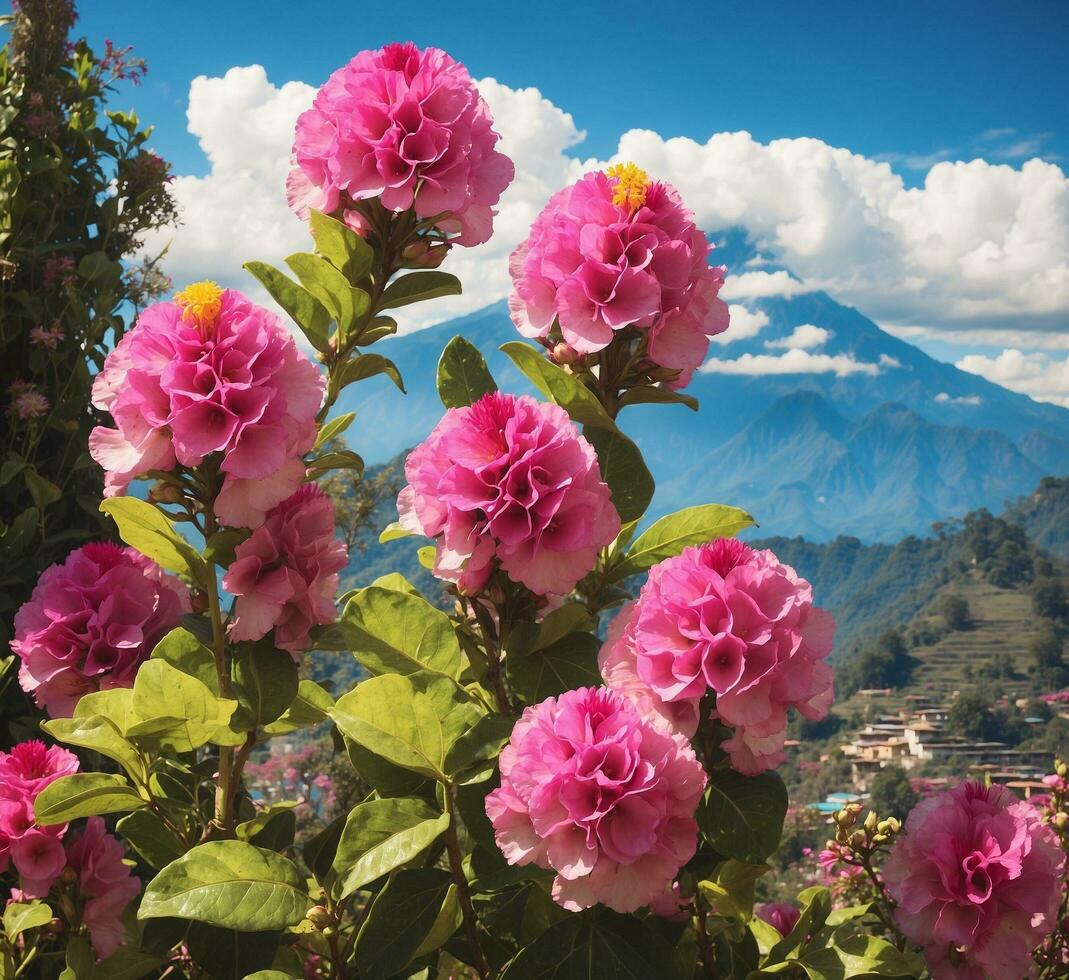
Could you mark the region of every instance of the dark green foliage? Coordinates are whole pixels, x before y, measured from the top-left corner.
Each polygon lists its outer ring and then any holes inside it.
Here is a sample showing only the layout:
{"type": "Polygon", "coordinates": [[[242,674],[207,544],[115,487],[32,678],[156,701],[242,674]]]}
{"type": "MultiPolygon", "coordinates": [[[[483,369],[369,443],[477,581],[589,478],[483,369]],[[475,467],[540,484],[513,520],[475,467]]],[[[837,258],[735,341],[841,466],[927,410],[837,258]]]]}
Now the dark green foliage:
{"type": "Polygon", "coordinates": [[[1037,616],[1047,619],[1065,623],[1069,623],[1069,592],[1065,579],[1051,575],[1045,575],[1034,580],[1032,588],[1033,607],[1037,616]]]}
{"type": "Polygon", "coordinates": [[[968,602],[960,595],[952,593],[943,593],[936,604],[936,611],[943,619],[950,630],[959,631],[968,629],[971,624],[970,610],[968,602]]]}
{"type": "Polygon", "coordinates": [[[870,789],[869,807],[876,812],[881,819],[892,816],[903,820],[917,803],[918,797],[912,788],[907,772],[901,766],[889,766],[880,770],[873,780],[870,789]]]}

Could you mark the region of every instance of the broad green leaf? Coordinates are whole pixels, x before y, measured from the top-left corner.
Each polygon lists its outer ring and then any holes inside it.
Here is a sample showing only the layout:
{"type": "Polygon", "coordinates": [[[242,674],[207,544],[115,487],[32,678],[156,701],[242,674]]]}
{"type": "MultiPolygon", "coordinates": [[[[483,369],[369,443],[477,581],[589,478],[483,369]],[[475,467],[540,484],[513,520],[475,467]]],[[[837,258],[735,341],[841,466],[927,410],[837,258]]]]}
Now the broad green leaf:
{"type": "Polygon", "coordinates": [[[200,555],[175,529],[171,521],[152,505],[135,497],[125,496],[105,499],[100,505],[100,510],[112,517],[124,542],[169,571],[190,574],[195,581],[202,584],[207,581],[208,570],[200,555]]]}
{"type": "Polygon", "coordinates": [[[303,678],[299,683],[297,695],[288,709],[275,721],[266,726],[263,731],[270,736],[284,735],[303,728],[313,727],[327,720],[335,702],[330,694],[314,682],[303,678]]]}
{"type": "Polygon", "coordinates": [[[232,691],[239,704],[231,722],[232,726],[248,732],[277,720],[292,704],[298,693],[299,678],[297,665],[289,653],[275,648],[264,640],[251,644],[242,644],[235,651],[232,660],[232,691]]]}
{"type": "Polygon", "coordinates": [[[477,348],[461,336],[455,336],[444,348],[437,367],[437,387],[440,399],[446,408],[459,408],[469,406],[486,394],[496,391],[497,387],[482,355],[477,348]]]}
{"type": "Polygon", "coordinates": [[[39,510],[44,511],[46,507],[60,499],[62,492],[60,488],[50,481],[42,476],[33,468],[27,468],[22,473],[28,489],[35,504],[39,510]]]}
{"type": "Polygon", "coordinates": [[[293,927],[303,919],[310,903],[301,874],[293,862],[274,852],[237,840],[202,843],[167,866],[147,885],[138,913],[138,919],[169,917],[198,921],[244,932],[256,932],[293,927]]]}
{"type": "Polygon", "coordinates": [[[418,590],[404,576],[397,572],[391,572],[377,578],[370,583],[370,587],[378,587],[393,592],[400,592],[415,596],[419,596],[418,590]]]}
{"type": "Polygon", "coordinates": [[[145,765],[139,752],[120,732],[114,724],[101,714],[78,717],[53,719],[42,724],[42,728],[59,742],[97,752],[119,763],[136,780],[143,780],[147,776],[145,765]]]}
{"type": "Polygon", "coordinates": [[[399,370],[393,362],[387,358],[377,354],[360,354],[350,357],[340,369],[338,384],[339,390],[350,384],[381,374],[385,374],[403,394],[406,390],[399,370]]]}
{"type": "Polygon", "coordinates": [[[312,253],[296,253],[285,258],[286,263],[298,278],[303,286],[325,307],[338,324],[339,345],[343,345],[351,334],[359,320],[365,316],[369,308],[370,298],[367,293],[351,285],[346,276],[324,258],[312,253]]]}
{"type": "Polygon", "coordinates": [[[209,536],[205,544],[203,556],[207,562],[226,568],[236,560],[236,547],[249,538],[249,532],[242,529],[231,529],[227,528],[216,532],[209,536]]]}
{"type": "Polygon", "coordinates": [[[446,943],[460,927],[462,923],[462,913],[460,908],[457,888],[455,884],[451,884],[437,916],[430,930],[419,947],[413,955],[413,959],[418,959],[438,949],[446,943]]]}
{"type": "Polygon", "coordinates": [[[352,282],[357,282],[368,274],[374,258],[374,251],[367,241],[342,222],[313,209],[310,213],[310,229],[316,244],[317,251],[329,261],[352,282]]]}
{"type": "Polygon", "coordinates": [[[459,678],[465,664],[451,619],[419,596],[372,586],[359,591],[346,605],[341,618],[342,629],[355,658],[373,674],[395,673],[408,674],[423,670],[443,674],[454,679],[459,678]]]}
{"type": "Polygon", "coordinates": [[[237,706],[237,701],[217,697],[207,685],[162,660],[151,659],[139,667],[133,690],[133,709],[141,720],[129,729],[129,735],[150,738],[177,752],[189,752],[211,741],[218,741],[222,744],[237,744],[245,739],[229,730],[229,722],[237,706]]]}
{"type": "Polygon", "coordinates": [[[379,304],[379,309],[394,309],[425,300],[452,295],[460,295],[462,291],[461,283],[454,275],[437,271],[417,271],[402,276],[394,281],[387,287],[379,304]]]}
{"type": "Polygon", "coordinates": [[[616,581],[652,566],[667,558],[680,554],[685,548],[723,537],[732,537],[742,530],[754,524],[753,517],[738,508],[715,504],[708,504],[690,507],[658,519],[633,543],[624,560],[614,571],[612,580],[616,581]]]}
{"type": "Polygon", "coordinates": [[[379,543],[387,543],[391,541],[413,536],[415,533],[402,526],[399,521],[393,521],[379,534],[379,543]]]}
{"type": "Polygon", "coordinates": [[[757,864],[765,861],[779,846],[787,804],[787,793],[782,780],[774,771],[754,776],[746,776],[729,769],[713,771],[704,798],[698,809],[696,817],[705,838],[718,853],[739,861],[757,864]]]}
{"type": "Polygon", "coordinates": [[[396,975],[412,958],[433,929],[453,882],[449,872],[432,868],[398,871],[376,896],[358,935],[354,949],[356,966],[361,980],[385,980],[396,975]]]}
{"type": "Polygon", "coordinates": [[[436,784],[426,777],[410,770],[401,767],[365,748],[349,738],[343,738],[346,750],[350,762],[361,779],[381,797],[386,798],[406,797],[415,795],[430,796],[436,784]]]}
{"type": "Polygon", "coordinates": [[[163,821],[159,816],[147,809],[142,809],[129,814],[118,822],[117,829],[128,844],[153,868],[159,869],[180,857],[186,850],[185,844],[163,821]]]}
{"type": "Polygon", "coordinates": [[[700,882],[698,886],[714,905],[718,914],[730,918],[736,918],[747,922],[752,918],[755,893],[755,884],[758,879],[770,871],[769,865],[762,863],[749,863],[728,859],[718,864],[708,879],[700,882]]]}
{"type": "Polygon", "coordinates": [[[620,432],[591,426],[586,426],[583,434],[596,450],[602,478],[612,491],[612,505],[618,512],[621,522],[626,523],[641,518],[645,513],[653,496],[655,483],[636,444],[620,432]]]}
{"type": "Polygon", "coordinates": [[[770,949],[769,958],[772,963],[787,959],[791,954],[805,943],[809,937],[817,934],[823,927],[831,912],[832,904],[831,894],[828,888],[818,886],[805,889],[798,894],[797,899],[800,909],[799,918],[791,931],[770,949]]]}
{"type": "Polygon", "coordinates": [[[844,980],[855,977],[916,977],[922,975],[925,967],[916,953],[899,951],[893,944],[879,937],[846,931],[841,926],[833,936],[833,941],[825,949],[806,950],[797,960],[811,980],[844,980]]]}
{"type": "Polygon", "coordinates": [[[81,697],[75,707],[74,719],[86,719],[98,714],[110,721],[125,738],[129,730],[139,719],[134,709],[132,689],[126,687],[87,693],[81,697]]]}
{"type": "Polygon", "coordinates": [[[302,856],[306,864],[318,881],[324,882],[332,870],[332,865],[348,816],[344,814],[335,818],[320,832],[305,842],[302,848],[302,856]]]}
{"type": "Polygon", "coordinates": [[[568,602],[548,613],[541,621],[534,649],[543,649],[552,645],[569,634],[575,632],[592,632],[596,627],[597,621],[582,603],[568,602]]]}
{"type": "Polygon", "coordinates": [[[127,941],[106,959],[96,965],[94,980],[140,980],[151,973],[155,975],[162,962],[160,957],[139,949],[134,943],[127,941]]]}
{"type": "Polygon", "coordinates": [[[486,715],[456,741],[450,751],[446,763],[449,770],[455,772],[465,769],[479,762],[495,758],[509,738],[515,724],[515,719],[498,715],[486,715]]]}
{"type": "Polygon", "coordinates": [[[217,696],[219,692],[219,678],[214,655],[211,650],[189,631],[181,626],[170,632],[159,641],[152,652],[151,657],[165,661],[182,672],[199,680],[217,696]]]}
{"type": "Polygon", "coordinates": [[[547,648],[530,652],[509,649],[506,655],[506,671],[510,690],[527,704],[533,704],[575,688],[590,685],[599,685],[601,680],[596,658],[602,643],[593,634],[573,632],[568,634],[547,648]]]}
{"type": "Polygon", "coordinates": [[[256,277],[274,299],[300,328],[314,348],[323,354],[329,350],[329,326],[331,317],[325,306],[306,289],[275,268],[262,262],[246,262],[243,267],[256,277]]]}
{"type": "Polygon", "coordinates": [[[95,980],[96,966],[95,962],[96,956],[86,935],[75,935],[66,942],[63,950],[65,967],[59,975],[59,980],[95,980]]]}
{"type": "Polygon", "coordinates": [[[339,699],[332,713],[334,720],[343,733],[372,752],[397,765],[429,777],[444,780],[449,776],[446,761],[451,746],[485,714],[455,682],[442,675],[422,672],[408,675],[386,674],[363,681],[353,690],[339,699]]]}
{"type": "Polygon", "coordinates": [[[30,903],[22,902],[12,902],[8,904],[3,913],[3,930],[8,939],[13,941],[24,931],[42,926],[51,922],[53,915],[51,908],[45,903],[35,901],[30,903]]]}
{"type": "MultiPolygon", "coordinates": [[[[253,817],[238,824],[235,828],[236,838],[273,850],[281,850],[281,848],[272,846],[258,838],[267,830],[281,817],[288,816],[293,816],[293,811],[299,804],[295,801],[283,801],[268,805],[263,809],[258,811],[253,817]]],[[[275,827],[272,832],[267,834],[267,838],[272,838],[287,828],[275,827]]],[[[291,831],[286,846],[292,842],[293,836],[291,831]]]]}
{"type": "Polygon", "coordinates": [[[281,930],[239,931],[222,928],[202,922],[192,922],[188,930],[186,945],[193,960],[214,980],[245,980],[250,974],[273,967],[281,935],[281,930]]]}
{"type": "Polygon", "coordinates": [[[90,816],[132,811],[145,806],[145,800],[134,790],[123,776],[91,772],[73,774],[61,777],[48,785],[35,799],[34,808],[36,822],[42,826],[51,826],[90,816]]]}
{"type": "Polygon", "coordinates": [[[320,428],[312,451],[317,450],[331,440],[339,436],[350,427],[356,416],[356,412],[350,412],[339,416],[325,423],[320,428]]]}
{"type": "Polygon", "coordinates": [[[672,946],[651,929],[635,918],[619,916],[600,909],[597,915],[590,918],[572,915],[559,921],[522,950],[509,962],[500,980],[653,980],[684,980],[672,946]]]}
{"type": "Polygon", "coordinates": [[[664,387],[645,385],[629,389],[619,400],[619,408],[637,404],[670,404],[675,403],[682,404],[696,412],[699,408],[698,400],[692,396],[686,395],[664,387]]]}
{"type": "Polygon", "coordinates": [[[449,816],[434,809],[426,801],[416,798],[370,800],[357,806],[349,813],[333,863],[337,879],[335,898],[340,900],[415,859],[445,831],[449,823],[449,816]]]}
{"type": "Polygon", "coordinates": [[[307,467],[310,478],[318,479],[321,474],[333,470],[353,470],[362,475],[365,467],[363,459],[356,453],[350,450],[340,450],[324,454],[307,461],[307,467]]]}
{"type": "Polygon", "coordinates": [[[519,341],[514,341],[505,344],[500,348],[526,377],[549,399],[564,409],[576,423],[609,430],[616,430],[616,426],[594,394],[575,377],[549,361],[530,345],[519,341]]]}

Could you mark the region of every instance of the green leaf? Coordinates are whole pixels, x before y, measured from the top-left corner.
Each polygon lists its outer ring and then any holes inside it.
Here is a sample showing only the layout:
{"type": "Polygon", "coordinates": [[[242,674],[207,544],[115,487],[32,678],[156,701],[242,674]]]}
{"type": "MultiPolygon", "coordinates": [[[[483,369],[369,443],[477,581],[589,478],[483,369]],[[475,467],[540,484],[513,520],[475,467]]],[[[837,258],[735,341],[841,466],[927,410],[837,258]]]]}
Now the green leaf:
{"type": "Polygon", "coordinates": [[[177,752],[191,751],[211,741],[221,740],[219,744],[237,744],[245,739],[229,731],[229,722],[237,706],[237,701],[217,697],[208,686],[163,660],[151,659],[139,667],[133,690],[133,709],[141,721],[129,728],[129,734],[153,739],[163,746],[177,752]]]}
{"type": "Polygon", "coordinates": [[[146,808],[129,814],[118,822],[117,829],[130,846],[153,868],[159,869],[180,857],[186,851],[186,846],[171,829],[167,827],[161,818],[146,808]]]}
{"type": "Polygon", "coordinates": [[[455,682],[442,675],[421,672],[409,675],[387,674],[362,681],[355,689],[338,700],[332,713],[336,723],[343,733],[372,752],[401,767],[444,782],[449,775],[445,761],[452,746],[484,713],[455,682]]]}
{"type": "Polygon", "coordinates": [[[696,814],[699,826],[710,845],[720,854],[753,864],[764,862],[779,846],[788,800],[783,781],[774,771],[754,776],[746,776],[729,769],[713,771],[704,798],[696,814]]]}
{"type": "Polygon", "coordinates": [[[127,941],[105,960],[96,965],[94,980],[139,980],[160,967],[161,958],[139,949],[131,942],[127,941]]]}
{"type": "Polygon", "coordinates": [[[237,840],[202,843],[167,866],[147,885],[138,913],[138,919],[169,917],[198,921],[244,932],[254,932],[293,927],[302,920],[310,904],[300,872],[290,860],[274,852],[237,840]]]}
{"type": "Polygon", "coordinates": [[[582,603],[568,602],[553,610],[542,619],[534,649],[543,649],[554,644],[572,632],[591,632],[597,627],[597,620],[582,603]]]}
{"type": "Polygon", "coordinates": [[[685,548],[723,537],[733,537],[740,531],[755,524],[751,516],[738,508],[715,504],[706,504],[687,508],[658,519],[634,542],[622,563],[614,571],[610,581],[617,581],[649,568],[667,558],[680,554],[685,548]]]}
{"type": "Polygon", "coordinates": [[[36,901],[31,903],[19,902],[12,902],[8,904],[3,913],[3,929],[7,938],[12,941],[23,932],[34,928],[38,928],[51,922],[53,915],[51,908],[45,903],[36,901]]]}
{"type": "Polygon", "coordinates": [[[299,327],[313,347],[322,354],[329,350],[329,334],[330,314],[321,302],[307,290],[280,271],[265,263],[253,261],[245,263],[243,267],[252,274],[299,327]]]}
{"type": "Polygon", "coordinates": [[[395,798],[417,795],[430,795],[436,784],[424,776],[401,767],[372,752],[350,739],[343,736],[346,750],[350,762],[361,779],[381,797],[395,798]]]}
{"type": "Polygon", "coordinates": [[[354,953],[357,970],[362,980],[384,980],[395,975],[410,961],[434,927],[453,881],[449,873],[439,869],[427,868],[397,872],[376,896],[357,937],[354,953]]]}
{"type": "Polygon", "coordinates": [[[417,595],[372,586],[361,590],[348,601],[341,617],[342,629],[355,658],[373,674],[395,673],[408,674],[423,670],[439,673],[457,680],[463,669],[464,661],[451,619],[417,595]]]}
{"type": "Polygon", "coordinates": [[[310,211],[310,229],[316,244],[317,251],[353,283],[362,279],[369,273],[374,257],[374,250],[363,238],[342,222],[314,209],[310,211]]]}
{"type": "Polygon", "coordinates": [[[446,408],[459,408],[469,406],[486,394],[496,391],[497,387],[482,355],[477,348],[461,336],[455,336],[444,348],[437,367],[437,388],[441,401],[446,408]]]}
{"type": "Polygon", "coordinates": [[[70,938],[65,945],[65,953],[64,958],[65,968],[59,975],[59,980],[95,980],[96,967],[95,960],[95,954],[90,944],[88,937],[84,935],[77,935],[70,938]]]}
{"type": "Polygon", "coordinates": [[[166,570],[182,574],[188,572],[195,581],[203,585],[207,580],[208,570],[200,555],[174,528],[172,523],[154,506],[135,497],[125,496],[106,499],[100,505],[100,510],[112,517],[124,542],[155,562],[166,570]]]}
{"type": "Polygon", "coordinates": [[[44,511],[46,507],[60,499],[62,492],[60,488],[50,481],[39,474],[32,468],[28,468],[23,471],[24,479],[35,505],[39,510],[44,511]]]}
{"type": "Polygon", "coordinates": [[[500,980],[653,980],[684,980],[672,946],[642,922],[632,917],[617,916],[599,908],[597,914],[588,918],[572,914],[552,926],[519,952],[506,967],[500,980]]]}
{"type": "Polygon", "coordinates": [[[297,665],[289,653],[275,648],[263,640],[253,644],[241,644],[232,657],[232,690],[238,701],[238,707],[232,720],[232,726],[248,732],[277,720],[292,704],[298,693],[299,679],[297,665]]]}
{"type": "Polygon", "coordinates": [[[242,932],[221,928],[201,922],[194,922],[189,929],[186,938],[189,951],[195,963],[208,973],[213,980],[245,980],[251,974],[271,967],[274,963],[281,933],[277,930],[242,932]]]}
{"type": "Polygon", "coordinates": [[[505,344],[500,348],[526,377],[549,399],[564,409],[576,423],[616,431],[616,426],[594,394],[573,375],[547,360],[534,347],[519,341],[513,341],[505,344]]]}
{"type": "Polygon", "coordinates": [[[828,888],[818,886],[805,889],[798,894],[797,899],[800,906],[800,914],[796,923],[787,935],[781,938],[769,951],[769,962],[776,962],[787,959],[791,954],[805,943],[810,936],[815,936],[823,927],[831,912],[832,906],[831,892],[828,888]]]}
{"type": "Polygon", "coordinates": [[[344,814],[335,818],[320,832],[305,842],[302,848],[302,856],[306,864],[318,881],[324,882],[332,870],[332,865],[348,816],[344,814]]]}
{"type": "Polygon", "coordinates": [[[636,444],[620,432],[601,428],[586,426],[583,434],[593,446],[597,454],[602,478],[612,490],[612,504],[618,512],[621,522],[625,523],[642,518],[652,499],[655,487],[653,479],[636,444]]]}
{"type": "Polygon", "coordinates": [[[350,412],[339,416],[325,423],[320,428],[312,451],[317,450],[331,440],[339,436],[350,427],[356,416],[356,412],[350,412]]]}
{"type": "Polygon", "coordinates": [[[708,879],[700,882],[698,886],[715,906],[717,913],[723,916],[748,921],[752,918],[755,893],[755,884],[758,879],[770,871],[769,865],[762,863],[753,864],[730,859],[719,863],[708,879]]]}
{"type": "Polygon", "coordinates": [[[210,689],[213,694],[219,695],[219,678],[214,655],[210,649],[188,630],[181,626],[172,630],[157,643],[151,654],[151,658],[162,660],[184,673],[199,680],[210,689]]]}
{"type": "Polygon", "coordinates": [[[339,346],[344,344],[360,319],[366,315],[371,300],[367,293],[351,285],[345,275],[324,258],[312,253],[296,253],[287,257],[285,261],[303,285],[328,311],[338,324],[339,346]]]}
{"type": "Polygon", "coordinates": [[[846,931],[841,927],[834,933],[832,943],[825,948],[805,951],[797,960],[811,980],[845,980],[857,977],[917,977],[923,975],[924,965],[916,953],[899,951],[893,944],[879,937],[846,931]]]}
{"type": "Polygon", "coordinates": [[[73,718],[78,719],[87,719],[95,715],[99,715],[110,721],[123,737],[127,737],[128,730],[139,720],[133,708],[133,690],[126,688],[116,688],[108,690],[93,692],[82,696],[75,707],[73,718]]]}
{"type": "Polygon", "coordinates": [[[379,304],[379,309],[390,309],[402,307],[413,303],[440,297],[462,294],[461,282],[453,275],[437,271],[419,271],[404,275],[394,281],[387,287],[379,304]]]}
{"type": "Polygon", "coordinates": [[[334,700],[328,692],[311,680],[303,679],[299,681],[297,695],[290,707],[275,721],[266,726],[263,731],[270,736],[284,735],[303,728],[312,727],[328,720],[330,712],[334,705],[334,700]]]}
{"type": "Polygon", "coordinates": [[[433,843],[448,827],[449,816],[434,809],[424,800],[416,798],[370,800],[357,806],[348,815],[333,864],[337,879],[335,898],[339,901],[415,859],[433,843]]]}
{"type": "Polygon", "coordinates": [[[462,913],[460,908],[457,885],[451,884],[437,916],[430,930],[419,947],[413,955],[413,959],[418,959],[438,949],[448,941],[462,924],[462,913]]]}
{"type": "Polygon", "coordinates": [[[64,823],[84,817],[136,810],[146,805],[145,801],[129,784],[123,776],[91,772],[73,774],[61,777],[48,785],[36,798],[34,805],[35,821],[42,826],[50,826],[64,823]]]}
{"type": "Polygon", "coordinates": [[[384,373],[402,393],[406,392],[403,380],[399,371],[395,364],[389,359],[377,354],[361,354],[352,357],[344,364],[339,374],[338,386],[339,390],[353,383],[384,373]]]}
{"type": "Polygon", "coordinates": [[[146,773],[145,766],[136,748],[126,740],[116,726],[102,715],[90,715],[55,719],[42,723],[42,728],[59,742],[97,752],[119,763],[136,780],[144,780],[146,773]]]}
{"type": "Polygon", "coordinates": [[[248,531],[237,529],[224,529],[211,534],[205,543],[204,557],[207,562],[226,568],[236,560],[236,547],[250,537],[248,531]]]}
{"type": "Polygon", "coordinates": [[[597,662],[597,655],[601,645],[597,637],[591,634],[574,632],[568,634],[545,649],[527,652],[513,648],[508,650],[506,656],[506,670],[509,686],[513,693],[527,704],[533,704],[578,687],[601,684],[601,680],[597,662]]]}
{"type": "Polygon", "coordinates": [[[509,738],[515,723],[513,718],[496,715],[485,715],[472,728],[457,739],[450,751],[446,761],[447,768],[453,772],[458,772],[480,762],[496,758],[502,747],[509,738]]]}
{"type": "Polygon", "coordinates": [[[403,527],[398,521],[393,521],[379,534],[379,543],[387,543],[391,541],[413,536],[415,533],[403,527]]]}
{"type": "Polygon", "coordinates": [[[699,407],[698,400],[692,396],[687,395],[663,387],[647,385],[630,388],[620,399],[618,404],[620,408],[636,404],[682,404],[697,413],[699,407]]]}

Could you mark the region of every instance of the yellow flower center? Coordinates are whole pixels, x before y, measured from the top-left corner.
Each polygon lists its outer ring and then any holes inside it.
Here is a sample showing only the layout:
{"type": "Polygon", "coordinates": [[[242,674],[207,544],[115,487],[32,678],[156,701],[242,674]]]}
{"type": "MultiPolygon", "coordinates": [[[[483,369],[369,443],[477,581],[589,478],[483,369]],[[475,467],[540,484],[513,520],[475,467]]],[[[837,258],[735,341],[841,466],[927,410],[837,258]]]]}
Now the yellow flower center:
{"type": "Polygon", "coordinates": [[[183,309],[182,318],[184,322],[194,324],[203,337],[210,333],[221,310],[221,298],[223,290],[214,281],[201,281],[190,285],[175,295],[174,299],[183,309]]]}
{"type": "Polygon", "coordinates": [[[645,203],[647,192],[652,183],[646,172],[633,163],[629,162],[613,165],[607,169],[606,174],[609,178],[616,180],[613,190],[613,204],[619,206],[625,206],[630,210],[636,210],[645,203]]]}

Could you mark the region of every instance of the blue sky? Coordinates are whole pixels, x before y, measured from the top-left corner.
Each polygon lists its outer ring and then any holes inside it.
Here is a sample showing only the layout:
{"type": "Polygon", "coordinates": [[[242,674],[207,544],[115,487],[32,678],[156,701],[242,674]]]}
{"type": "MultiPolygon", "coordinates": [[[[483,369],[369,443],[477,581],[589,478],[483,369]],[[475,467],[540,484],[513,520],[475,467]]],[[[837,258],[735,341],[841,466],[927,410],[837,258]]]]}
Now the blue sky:
{"type": "MultiPolygon", "coordinates": [[[[788,164],[777,158],[781,184],[740,193],[772,195],[765,221],[759,200],[749,200],[746,226],[754,235],[799,222],[823,239],[814,255],[793,254],[792,270],[817,283],[842,285],[839,296],[945,361],[975,356],[969,368],[1036,396],[1069,403],[1069,182],[1064,181],[1069,152],[1069,79],[1064,53],[1069,47],[1069,3],[1053,0],[1028,2],[744,3],[488,3],[392,5],[288,0],[129,3],[124,0],[82,0],[80,30],[94,43],[133,44],[150,68],[143,87],[122,86],[115,100],[155,126],[154,145],[188,181],[182,191],[207,206],[213,181],[209,145],[246,139],[251,157],[266,152],[248,118],[286,118],[273,152],[282,159],[292,115],[270,106],[295,103],[286,82],[300,82],[304,97],[357,51],[399,39],[442,47],[467,64],[475,78],[493,77],[510,93],[533,86],[550,105],[547,120],[562,141],[547,156],[606,160],[620,150],[621,135],[638,128],[655,131],[668,174],[683,189],[693,161],[670,147],[672,136],[705,143],[713,133],[747,131],[756,144],[740,167],[761,166],[771,140],[795,140],[788,164]],[[848,149],[869,163],[887,162],[900,184],[897,196],[879,189],[878,173],[845,175],[801,138],[848,149]],[[826,198],[796,206],[789,198],[813,167],[828,169],[826,198]],[[834,226],[838,209],[868,208],[876,192],[881,228],[834,226]],[[974,161],[979,168],[950,172],[923,201],[910,199],[939,161],[974,161]],[[191,83],[199,75],[231,82],[200,93],[198,132],[186,129],[191,83]],[[267,75],[245,80],[227,118],[227,102],[239,86],[230,68],[262,65],[267,75]],[[863,286],[880,278],[885,260],[902,266],[879,290],[863,286]],[[904,254],[883,255],[890,225],[904,254]],[[1009,348],[1023,353],[1013,364],[995,362],[1009,348]],[[929,222],[945,254],[924,241],[929,222]],[[1035,157],[1058,169],[1025,170],[1035,157]]],[[[271,172],[263,179],[278,185],[276,164],[235,160],[215,165],[218,189],[245,165],[271,172]]],[[[174,254],[212,232],[188,217],[174,254]]],[[[484,252],[484,260],[498,262],[498,279],[486,278],[486,296],[498,298],[503,253],[484,252]]],[[[465,266],[466,282],[485,281],[465,266]]]]}

